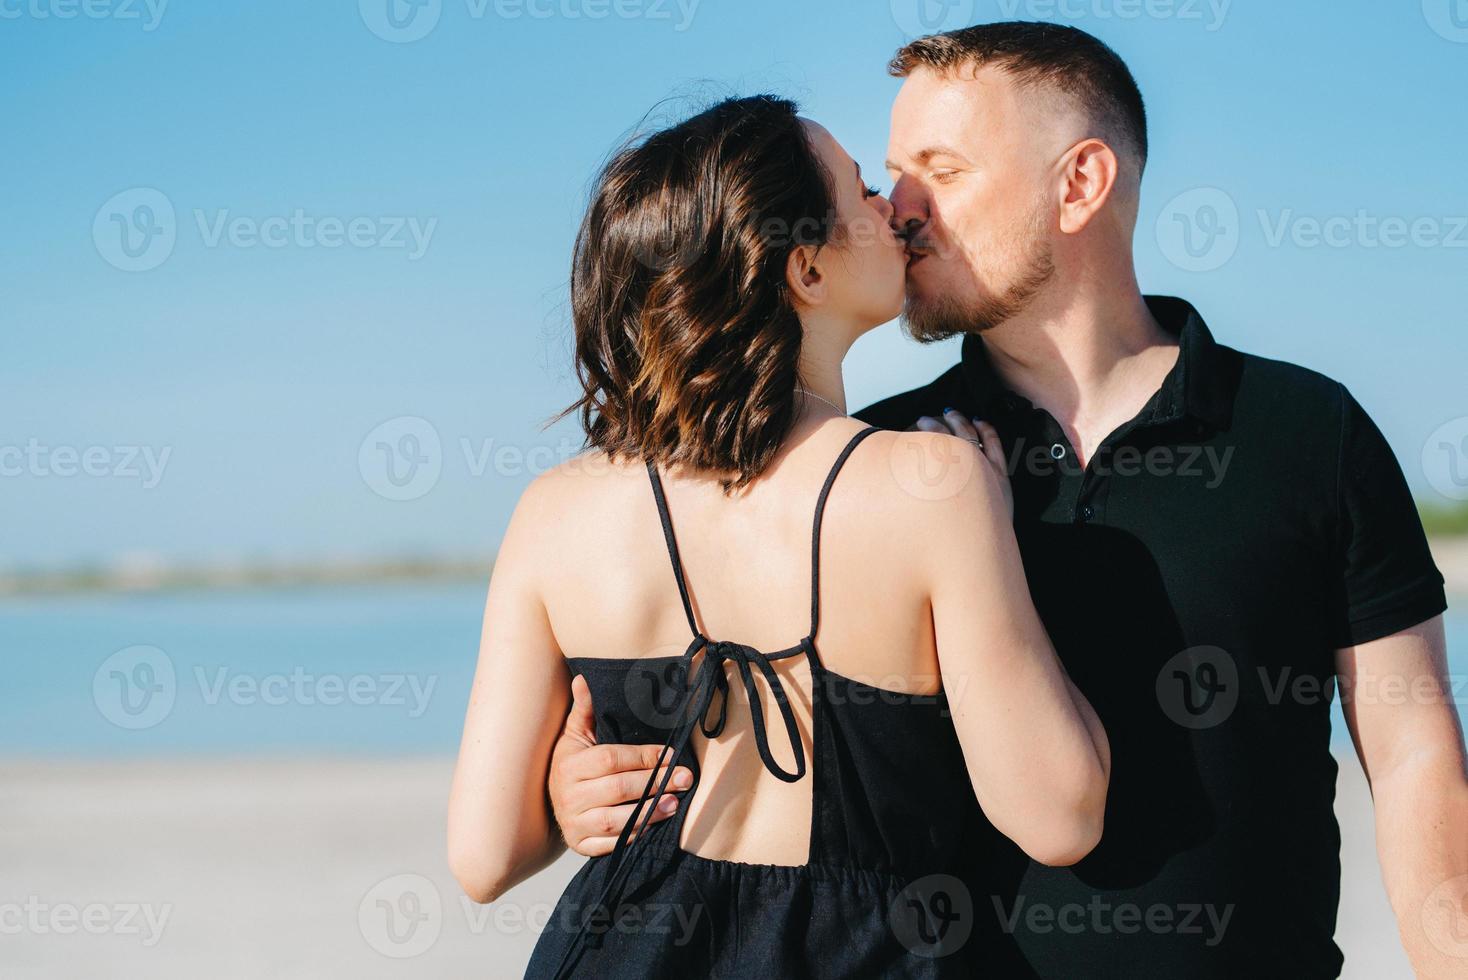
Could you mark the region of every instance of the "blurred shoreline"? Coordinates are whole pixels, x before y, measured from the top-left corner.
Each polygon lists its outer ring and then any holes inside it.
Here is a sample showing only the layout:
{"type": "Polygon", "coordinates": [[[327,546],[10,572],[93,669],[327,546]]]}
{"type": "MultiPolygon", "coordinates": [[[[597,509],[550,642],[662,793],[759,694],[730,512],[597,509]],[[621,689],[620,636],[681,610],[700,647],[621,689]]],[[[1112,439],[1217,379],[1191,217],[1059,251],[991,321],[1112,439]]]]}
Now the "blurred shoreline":
{"type": "MultiPolygon", "coordinates": [[[[0,570],[0,597],[105,594],[143,594],[197,591],[231,591],[304,586],[327,586],[438,582],[486,582],[493,565],[490,559],[399,558],[371,561],[316,562],[288,564],[231,564],[172,566],[160,561],[142,560],[103,566],[39,570],[0,570]]],[[[1430,538],[1434,558],[1443,574],[1449,595],[1468,598],[1468,535],[1430,538]]]]}
{"type": "Polygon", "coordinates": [[[0,598],[11,596],[62,596],[66,595],[164,593],[195,591],[232,591],[292,587],[476,581],[487,581],[493,561],[485,559],[400,558],[375,561],[318,562],[287,564],[225,564],[175,567],[159,561],[137,561],[113,565],[45,570],[0,570],[0,598]]]}

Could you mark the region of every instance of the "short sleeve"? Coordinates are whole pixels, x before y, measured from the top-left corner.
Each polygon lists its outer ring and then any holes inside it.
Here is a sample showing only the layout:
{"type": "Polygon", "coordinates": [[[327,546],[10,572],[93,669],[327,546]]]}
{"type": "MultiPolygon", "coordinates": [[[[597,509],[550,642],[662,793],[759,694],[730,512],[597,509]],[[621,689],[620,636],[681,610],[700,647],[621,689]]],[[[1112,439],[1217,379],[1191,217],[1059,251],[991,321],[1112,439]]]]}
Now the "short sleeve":
{"type": "Polygon", "coordinates": [[[1339,649],[1383,638],[1433,619],[1447,608],[1443,577],[1435,565],[1411,491],[1398,462],[1381,431],[1343,386],[1337,500],[1342,607],[1335,645],[1339,649]]]}

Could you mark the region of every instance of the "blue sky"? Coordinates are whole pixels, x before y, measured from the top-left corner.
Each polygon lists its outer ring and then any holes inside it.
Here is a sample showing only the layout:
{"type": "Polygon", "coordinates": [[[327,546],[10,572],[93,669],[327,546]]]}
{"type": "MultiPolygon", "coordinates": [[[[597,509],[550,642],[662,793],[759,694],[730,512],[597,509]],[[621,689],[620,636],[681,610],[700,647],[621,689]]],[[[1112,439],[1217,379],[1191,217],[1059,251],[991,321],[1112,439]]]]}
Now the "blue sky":
{"type": "MultiPolygon", "coordinates": [[[[390,0],[199,2],[151,0],[0,0],[0,119],[9,167],[0,192],[0,568],[152,556],[189,561],[492,553],[518,492],[537,471],[575,451],[574,427],[539,428],[572,395],[565,290],[570,242],[596,164],[646,111],[665,98],[773,90],[799,99],[880,182],[893,81],[884,62],[922,21],[916,0],[426,0],[422,9],[390,0]]],[[[1456,490],[1423,451],[1468,436],[1468,200],[1460,177],[1468,145],[1459,103],[1468,86],[1468,0],[1297,0],[925,0],[928,25],[1016,18],[1063,20],[1098,34],[1131,62],[1150,104],[1153,148],[1136,245],[1144,289],[1189,297],[1225,343],[1312,366],[1344,381],[1378,420],[1424,498],[1456,490]]],[[[861,342],[848,364],[853,405],[929,380],[957,356],[951,345],[919,349],[889,325],[861,342]]]]}

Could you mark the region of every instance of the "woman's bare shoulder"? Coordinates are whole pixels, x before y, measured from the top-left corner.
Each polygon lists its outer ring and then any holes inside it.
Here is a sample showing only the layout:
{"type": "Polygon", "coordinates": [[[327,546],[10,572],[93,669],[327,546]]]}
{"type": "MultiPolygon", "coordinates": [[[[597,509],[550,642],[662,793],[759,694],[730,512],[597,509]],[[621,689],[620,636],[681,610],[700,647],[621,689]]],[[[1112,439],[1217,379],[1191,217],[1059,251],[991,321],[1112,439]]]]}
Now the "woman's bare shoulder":
{"type": "Polygon", "coordinates": [[[634,485],[644,489],[647,483],[645,467],[635,460],[613,459],[600,449],[589,448],[537,475],[522,493],[516,514],[536,522],[561,526],[578,515],[594,516],[610,502],[633,491],[634,485]]]}
{"type": "Polygon", "coordinates": [[[867,450],[853,455],[849,463],[855,470],[865,504],[873,509],[873,514],[883,514],[902,523],[949,517],[954,510],[974,506],[974,496],[985,496],[990,486],[980,469],[984,462],[981,452],[970,442],[950,435],[918,431],[899,431],[882,430],[869,437],[867,450]]]}
{"type": "Polygon", "coordinates": [[[588,450],[536,475],[521,493],[503,537],[496,565],[533,568],[533,577],[540,581],[555,577],[584,558],[591,548],[615,543],[615,536],[625,523],[626,504],[632,499],[637,476],[641,475],[641,491],[652,497],[646,489],[647,477],[641,464],[612,460],[598,450],[588,450]]]}

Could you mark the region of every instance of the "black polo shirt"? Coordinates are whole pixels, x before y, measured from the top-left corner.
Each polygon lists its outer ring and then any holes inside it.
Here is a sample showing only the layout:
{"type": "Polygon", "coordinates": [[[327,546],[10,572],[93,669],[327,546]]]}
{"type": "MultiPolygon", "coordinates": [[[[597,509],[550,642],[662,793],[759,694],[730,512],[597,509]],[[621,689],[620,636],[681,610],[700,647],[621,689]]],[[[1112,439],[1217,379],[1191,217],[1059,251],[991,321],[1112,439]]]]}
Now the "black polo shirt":
{"type": "Polygon", "coordinates": [[[1104,840],[1073,869],[1038,866],[990,827],[973,881],[979,961],[992,965],[987,975],[1080,978],[1336,977],[1343,959],[1333,940],[1339,894],[1339,833],[1332,809],[1337,766],[1329,749],[1335,649],[1381,638],[1431,619],[1446,609],[1445,593],[1401,469],[1379,430],[1341,384],[1300,367],[1250,356],[1217,344],[1194,308],[1177,298],[1148,298],[1153,316],[1180,339],[1179,362],[1141,413],[1106,439],[1084,471],[1056,419],[1004,387],[977,336],[965,338],[961,363],[925,387],[889,398],[858,414],[869,423],[901,430],[950,406],[995,424],[1012,463],[1017,533],[1034,599],[1065,666],[1106,725],[1114,755],[1104,840]]]}

